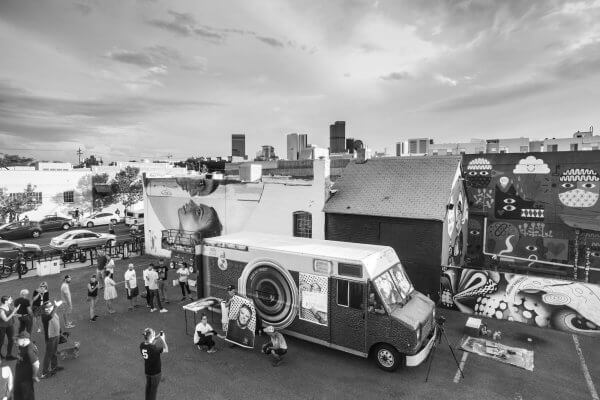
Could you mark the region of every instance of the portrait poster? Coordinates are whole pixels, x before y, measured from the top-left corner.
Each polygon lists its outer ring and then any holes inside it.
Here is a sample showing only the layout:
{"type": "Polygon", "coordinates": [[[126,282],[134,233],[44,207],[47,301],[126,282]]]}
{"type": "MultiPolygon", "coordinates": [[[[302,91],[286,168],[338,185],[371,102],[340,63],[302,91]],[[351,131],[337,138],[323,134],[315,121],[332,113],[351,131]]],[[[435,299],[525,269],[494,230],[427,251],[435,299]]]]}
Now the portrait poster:
{"type": "Polygon", "coordinates": [[[228,320],[229,318],[226,336],[226,341],[233,343],[246,348],[253,348],[255,339],[256,315],[256,311],[252,300],[241,296],[235,295],[232,300],[229,311],[228,320]]]}
{"type": "Polygon", "coordinates": [[[328,325],[328,277],[313,274],[299,273],[299,280],[300,308],[300,319],[313,323],[326,326],[328,325]]]}

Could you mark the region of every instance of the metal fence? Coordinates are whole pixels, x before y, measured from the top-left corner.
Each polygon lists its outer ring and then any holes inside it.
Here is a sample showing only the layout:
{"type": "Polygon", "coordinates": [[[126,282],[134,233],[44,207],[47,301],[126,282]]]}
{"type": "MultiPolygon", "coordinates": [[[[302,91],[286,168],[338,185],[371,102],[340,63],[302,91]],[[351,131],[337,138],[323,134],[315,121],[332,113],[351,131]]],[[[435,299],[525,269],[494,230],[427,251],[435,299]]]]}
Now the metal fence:
{"type": "MultiPolygon", "coordinates": [[[[29,270],[36,269],[36,261],[50,261],[60,259],[64,265],[76,263],[88,263],[90,267],[95,264],[101,250],[112,258],[119,258],[126,259],[134,255],[143,255],[145,252],[144,236],[133,236],[132,238],[112,246],[100,246],[93,248],[77,248],[73,250],[56,250],[52,249],[43,252],[42,255],[33,257],[26,260],[26,265],[29,270]]],[[[13,265],[16,260],[10,259],[6,259],[0,258],[0,268],[13,265]]]]}

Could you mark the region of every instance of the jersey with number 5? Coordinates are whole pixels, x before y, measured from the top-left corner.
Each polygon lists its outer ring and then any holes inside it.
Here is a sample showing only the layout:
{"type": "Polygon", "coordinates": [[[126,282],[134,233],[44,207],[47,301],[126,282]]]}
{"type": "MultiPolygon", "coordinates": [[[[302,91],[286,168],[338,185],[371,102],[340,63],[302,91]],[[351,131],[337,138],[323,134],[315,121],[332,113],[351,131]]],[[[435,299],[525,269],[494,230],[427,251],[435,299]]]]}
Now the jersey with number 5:
{"type": "Polygon", "coordinates": [[[145,364],[145,375],[155,375],[161,373],[161,358],[160,354],[162,353],[163,349],[153,344],[149,344],[144,342],[140,344],[140,352],[145,364]]]}

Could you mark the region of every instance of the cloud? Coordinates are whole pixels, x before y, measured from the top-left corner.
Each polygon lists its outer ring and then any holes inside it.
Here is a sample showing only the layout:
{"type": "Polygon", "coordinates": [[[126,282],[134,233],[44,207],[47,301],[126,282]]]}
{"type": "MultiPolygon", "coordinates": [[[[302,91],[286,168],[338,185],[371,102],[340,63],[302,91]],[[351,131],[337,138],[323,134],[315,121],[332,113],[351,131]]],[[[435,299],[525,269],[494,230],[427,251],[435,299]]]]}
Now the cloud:
{"type": "Polygon", "coordinates": [[[514,174],[548,174],[551,172],[549,166],[542,159],[538,159],[534,156],[529,156],[524,159],[521,159],[515,167],[513,171],[514,174]]]}
{"type": "Polygon", "coordinates": [[[165,46],[152,46],[136,51],[121,49],[114,49],[106,53],[105,57],[118,62],[137,66],[146,69],[148,72],[160,75],[166,74],[166,65],[175,65],[182,69],[187,70],[206,71],[207,60],[200,56],[184,57],[175,49],[165,46]],[[158,73],[161,69],[165,69],[164,73],[158,73]],[[157,67],[160,69],[152,69],[157,67]]]}
{"type": "Polygon", "coordinates": [[[392,72],[388,75],[380,76],[380,79],[390,81],[404,80],[409,78],[409,76],[408,72],[404,71],[400,72],[392,72]]]}
{"type": "Polygon", "coordinates": [[[446,76],[440,74],[436,74],[435,76],[434,74],[434,79],[438,82],[445,85],[452,86],[457,86],[458,82],[457,81],[446,76]]]}
{"type": "Polygon", "coordinates": [[[155,57],[151,53],[142,51],[138,52],[119,49],[110,51],[105,56],[113,60],[128,64],[136,65],[142,67],[149,67],[154,66],[156,63],[155,57]]]}
{"type": "Polygon", "coordinates": [[[270,37],[260,36],[256,36],[256,38],[260,41],[269,45],[273,47],[283,47],[285,46],[284,43],[277,39],[270,37]]]}
{"type": "Polygon", "coordinates": [[[81,3],[75,3],[74,2],[73,7],[83,15],[86,16],[90,14],[92,10],[92,8],[90,5],[81,3]]]}

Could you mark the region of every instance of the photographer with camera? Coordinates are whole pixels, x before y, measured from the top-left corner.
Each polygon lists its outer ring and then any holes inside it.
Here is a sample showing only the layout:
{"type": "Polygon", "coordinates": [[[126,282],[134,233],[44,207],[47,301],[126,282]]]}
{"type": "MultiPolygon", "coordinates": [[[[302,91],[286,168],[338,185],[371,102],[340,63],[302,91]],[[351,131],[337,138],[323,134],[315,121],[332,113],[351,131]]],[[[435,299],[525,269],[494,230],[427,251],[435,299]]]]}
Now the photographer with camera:
{"type": "Polygon", "coordinates": [[[274,326],[267,326],[262,330],[267,334],[269,338],[267,342],[262,346],[262,352],[267,355],[271,355],[273,359],[272,364],[275,367],[279,366],[282,361],[283,357],[287,352],[287,345],[284,336],[279,332],[275,331],[274,326]]]}
{"type": "Polygon", "coordinates": [[[168,352],[168,344],[167,346],[165,335],[162,330],[157,337],[155,331],[151,328],[146,328],[143,332],[144,341],[140,345],[140,350],[142,357],[144,360],[146,380],[145,397],[146,400],[156,400],[158,387],[161,379],[161,353],[168,352]]]}

